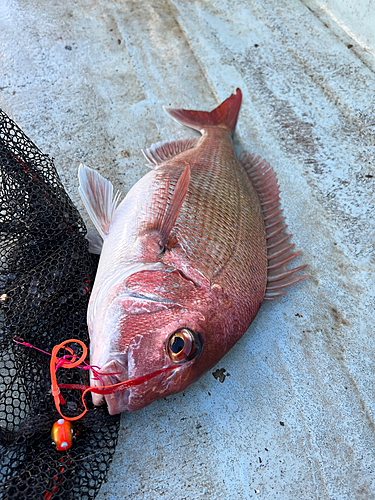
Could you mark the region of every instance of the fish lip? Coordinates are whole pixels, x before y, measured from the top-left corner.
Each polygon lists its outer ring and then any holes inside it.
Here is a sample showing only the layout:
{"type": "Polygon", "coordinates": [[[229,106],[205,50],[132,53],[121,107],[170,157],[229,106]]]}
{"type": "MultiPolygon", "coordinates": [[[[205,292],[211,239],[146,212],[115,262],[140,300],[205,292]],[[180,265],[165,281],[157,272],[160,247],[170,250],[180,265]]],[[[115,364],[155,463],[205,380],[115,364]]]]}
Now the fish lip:
{"type": "Polygon", "coordinates": [[[105,400],[107,404],[108,412],[110,415],[114,415],[119,414],[128,409],[130,394],[130,389],[125,389],[115,393],[106,395],[105,400]]]}
{"type": "MultiPolygon", "coordinates": [[[[116,384],[128,380],[128,354],[118,352],[116,353],[111,353],[107,361],[98,372],[98,378],[95,378],[93,373],[91,376],[91,387],[101,387],[116,384]]],[[[119,413],[127,409],[130,393],[129,389],[124,389],[124,390],[105,395],[92,393],[92,398],[93,404],[97,406],[102,405],[106,402],[108,407],[108,411],[112,415],[119,413]]]]}

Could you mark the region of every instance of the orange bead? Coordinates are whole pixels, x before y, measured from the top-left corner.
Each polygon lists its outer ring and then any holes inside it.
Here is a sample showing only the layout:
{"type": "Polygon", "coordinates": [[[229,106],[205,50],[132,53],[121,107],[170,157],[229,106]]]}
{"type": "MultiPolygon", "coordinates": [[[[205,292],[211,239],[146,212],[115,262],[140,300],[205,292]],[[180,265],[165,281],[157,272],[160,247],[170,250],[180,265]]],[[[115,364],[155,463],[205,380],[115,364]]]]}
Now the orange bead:
{"type": "Polygon", "coordinates": [[[51,436],[58,450],[63,451],[68,449],[71,447],[73,438],[73,427],[71,422],[63,419],[59,419],[52,427],[51,436]]]}

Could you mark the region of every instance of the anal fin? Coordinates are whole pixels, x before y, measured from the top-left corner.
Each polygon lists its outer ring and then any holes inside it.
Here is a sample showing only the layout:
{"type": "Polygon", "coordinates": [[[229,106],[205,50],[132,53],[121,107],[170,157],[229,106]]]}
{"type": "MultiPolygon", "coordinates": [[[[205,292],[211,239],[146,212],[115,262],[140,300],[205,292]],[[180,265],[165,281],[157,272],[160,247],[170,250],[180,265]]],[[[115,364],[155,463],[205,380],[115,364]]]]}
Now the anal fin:
{"type": "Polygon", "coordinates": [[[292,252],[294,244],[290,244],[289,240],[293,235],[286,232],[287,227],[280,205],[280,192],[275,172],[268,162],[253,154],[245,153],[240,157],[240,162],[248,174],[250,179],[258,194],[262,209],[265,223],[268,255],[268,271],[267,284],[264,299],[269,300],[275,300],[280,296],[286,293],[285,288],[305,279],[310,275],[297,275],[297,273],[308,266],[304,265],[288,270],[285,266],[303,252],[292,252]]]}
{"type": "Polygon", "coordinates": [[[154,144],[149,148],[145,150],[141,150],[145,158],[150,162],[146,165],[151,168],[155,168],[159,165],[171,158],[179,154],[196,146],[200,138],[191,138],[187,139],[169,142],[161,142],[154,144]]]}

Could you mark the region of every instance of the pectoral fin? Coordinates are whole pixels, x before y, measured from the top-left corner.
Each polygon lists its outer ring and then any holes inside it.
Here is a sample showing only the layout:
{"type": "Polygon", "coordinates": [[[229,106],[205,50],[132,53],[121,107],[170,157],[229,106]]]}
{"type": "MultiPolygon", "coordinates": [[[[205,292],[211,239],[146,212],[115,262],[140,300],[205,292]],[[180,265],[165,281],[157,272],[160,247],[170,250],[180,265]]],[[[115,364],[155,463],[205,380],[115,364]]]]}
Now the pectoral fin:
{"type": "Polygon", "coordinates": [[[185,169],[179,179],[173,192],[173,194],[163,220],[162,225],[160,229],[162,234],[166,241],[178,217],[180,210],[188,192],[189,185],[190,181],[190,167],[187,163],[185,169]]]}
{"type": "Polygon", "coordinates": [[[187,163],[185,168],[178,180],[171,195],[170,192],[170,176],[166,175],[159,188],[155,193],[147,211],[147,215],[146,230],[156,230],[160,232],[163,245],[166,245],[168,238],[177,219],[183,203],[187,195],[190,181],[190,167],[187,163]]]}

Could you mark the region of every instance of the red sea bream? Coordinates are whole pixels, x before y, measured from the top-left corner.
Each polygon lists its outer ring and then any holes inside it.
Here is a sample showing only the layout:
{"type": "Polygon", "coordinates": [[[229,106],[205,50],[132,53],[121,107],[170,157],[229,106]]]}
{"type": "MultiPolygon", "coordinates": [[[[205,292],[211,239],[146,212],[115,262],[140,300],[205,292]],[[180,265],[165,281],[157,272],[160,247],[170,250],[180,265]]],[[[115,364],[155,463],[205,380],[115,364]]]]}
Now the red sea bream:
{"type": "Polygon", "coordinates": [[[161,374],[140,385],[107,395],[92,394],[95,405],[107,402],[110,414],[143,408],[155,400],[182,391],[215,365],[231,348],[246,331],[256,315],[264,299],[273,299],[284,293],[286,287],[307,277],[295,274],[306,266],[289,270],[284,267],[301,252],[293,253],[280,207],[279,190],[275,173],[266,161],[246,153],[238,160],[232,141],[242,97],[240,89],[212,112],[165,109],[177,122],[200,131],[202,137],[153,145],[144,153],[152,170],[137,182],[119,205],[111,183],[96,172],[81,165],[79,170],[80,192],[87,209],[103,241],[98,270],[88,309],[88,325],[91,341],[91,365],[100,367],[102,381],[91,378],[91,385],[111,384],[139,377],[172,366],[177,368],[161,374]]]}

